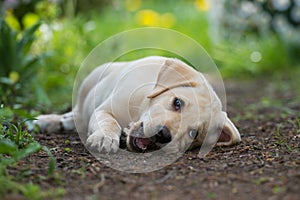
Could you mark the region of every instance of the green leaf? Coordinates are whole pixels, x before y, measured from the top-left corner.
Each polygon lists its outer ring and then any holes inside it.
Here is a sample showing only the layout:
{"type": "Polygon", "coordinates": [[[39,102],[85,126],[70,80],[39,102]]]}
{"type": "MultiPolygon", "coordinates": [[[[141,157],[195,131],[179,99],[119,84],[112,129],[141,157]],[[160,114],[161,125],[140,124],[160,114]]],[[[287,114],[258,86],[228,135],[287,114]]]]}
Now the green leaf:
{"type": "Polygon", "coordinates": [[[21,39],[18,43],[17,48],[19,53],[20,52],[26,54],[27,54],[35,38],[34,32],[38,29],[41,24],[41,22],[39,22],[24,31],[22,34],[22,38],[21,39]]]}
{"type": "Polygon", "coordinates": [[[40,151],[42,147],[39,143],[35,142],[34,143],[30,143],[27,147],[24,147],[26,148],[14,153],[13,157],[14,157],[16,161],[20,160],[25,157],[29,156],[31,154],[40,151]]]}
{"type": "Polygon", "coordinates": [[[38,22],[24,31],[23,33],[23,37],[25,37],[25,38],[33,35],[37,29],[38,29],[41,24],[41,21],[38,22]]]}
{"type": "Polygon", "coordinates": [[[29,199],[40,199],[38,198],[37,198],[37,194],[40,194],[41,192],[39,185],[33,184],[32,183],[24,185],[22,189],[22,194],[23,192],[24,196],[28,198],[29,199]]]}
{"type": "Polygon", "coordinates": [[[37,70],[38,72],[39,65],[36,64],[40,61],[40,57],[38,56],[27,56],[27,58],[23,60],[22,66],[20,68],[20,72],[22,75],[22,77],[21,77],[23,81],[26,80],[30,79],[35,78],[36,74],[37,76],[37,70]]]}
{"type": "Polygon", "coordinates": [[[44,149],[45,153],[46,151],[50,159],[49,161],[48,176],[50,176],[50,177],[54,175],[54,172],[56,168],[56,161],[50,150],[45,146],[43,146],[43,151],[44,149]]]}
{"type": "Polygon", "coordinates": [[[18,148],[16,144],[9,140],[5,139],[4,139],[0,141],[0,153],[3,154],[12,154],[16,152],[18,148]]]}
{"type": "Polygon", "coordinates": [[[0,117],[1,115],[0,120],[9,118],[13,116],[14,114],[13,110],[8,107],[2,107],[4,108],[0,108],[0,117]]]}
{"type": "Polygon", "coordinates": [[[35,86],[35,93],[37,97],[39,103],[42,103],[44,105],[50,105],[51,103],[49,98],[47,94],[44,90],[42,86],[39,85],[41,84],[34,84],[35,86]]]}
{"type": "Polygon", "coordinates": [[[17,39],[17,33],[8,26],[6,22],[2,19],[0,17],[0,76],[8,77],[9,73],[14,70],[14,68],[17,64],[19,60],[17,57],[16,53],[17,39]]]}
{"type": "Polygon", "coordinates": [[[0,77],[0,83],[2,84],[9,85],[13,85],[13,81],[9,78],[5,77],[0,77]]]}
{"type": "Polygon", "coordinates": [[[21,108],[19,109],[14,109],[13,112],[19,117],[25,118],[26,120],[24,121],[28,121],[33,120],[32,117],[32,116],[28,111],[21,108]]]}

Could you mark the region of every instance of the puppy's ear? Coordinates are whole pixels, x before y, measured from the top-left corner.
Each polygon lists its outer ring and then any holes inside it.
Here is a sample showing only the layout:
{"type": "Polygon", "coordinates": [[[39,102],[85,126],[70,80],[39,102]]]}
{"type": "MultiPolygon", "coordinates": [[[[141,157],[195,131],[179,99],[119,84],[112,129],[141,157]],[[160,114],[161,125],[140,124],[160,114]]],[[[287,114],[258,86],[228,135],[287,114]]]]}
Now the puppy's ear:
{"type": "Polygon", "coordinates": [[[222,131],[219,137],[217,144],[219,146],[227,146],[235,144],[241,141],[240,133],[239,132],[235,126],[230,119],[226,116],[222,131]]]}
{"type": "Polygon", "coordinates": [[[178,87],[195,87],[197,84],[197,79],[199,79],[199,74],[198,72],[181,61],[176,59],[170,59],[166,60],[159,73],[154,89],[151,94],[146,97],[151,98],[153,98],[170,89],[178,87]]]}

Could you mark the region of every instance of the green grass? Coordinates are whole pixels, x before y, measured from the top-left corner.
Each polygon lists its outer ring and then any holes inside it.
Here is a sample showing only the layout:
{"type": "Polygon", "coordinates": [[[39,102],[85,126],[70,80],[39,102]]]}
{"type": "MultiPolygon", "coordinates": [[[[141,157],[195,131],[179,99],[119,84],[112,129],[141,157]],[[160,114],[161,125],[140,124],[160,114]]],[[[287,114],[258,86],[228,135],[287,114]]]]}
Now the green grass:
{"type": "Polygon", "coordinates": [[[280,124],[278,124],[276,130],[274,134],[275,136],[275,140],[274,144],[280,148],[285,147],[288,152],[294,151],[293,150],[291,146],[290,146],[287,138],[284,138],[281,132],[281,129],[282,125],[280,124]]]}
{"type": "Polygon", "coordinates": [[[12,176],[9,172],[8,168],[13,167],[17,165],[19,161],[25,158],[34,153],[38,153],[39,151],[43,151],[47,153],[49,157],[48,173],[48,177],[50,178],[54,177],[56,163],[55,159],[48,148],[38,143],[28,131],[25,122],[29,120],[6,120],[1,117],[0,122],[0,197],[13,193],[17,193],[21,194],[28,199],[42,199],[51,197],[60,196],[64,194],[64,190],[60,188],[56,189],[52,191],[45,191],[39,187],[39,185],[32,183],[21,183],[17,180],[20,175],[16,175],[12,176]]]}
{"type": "Polygon", "coordinates": [[[280,186],[276,186],[272,188],[272,190],[273,194],[277,194],[282,192],[286,190],[286,187],[280,186]]]}
{"type": "Polygon", "coordinates": [[[212,199],[216,199],[218,196],[216,193],[212,192],[208,193],[207,192],[207,196],[206,194],[207,198],[212,199]]]}
{"type": "Polygon", "coordinates": [[[34,138],[33,137],[27,130],[23,130],[24,125],[25,127],[26,120],[25,120],[15,124],[14,124],[8,121],[2,121],[2,124],[0,125],[0,129],[2,129],[2,133],[5,133],[0,135],[0,140],[2,140],[6,139],[12,142],[19,148],[23,148],[27,146],[29,144],[35,142],[34,138]]]}
{"type": "Polygon", "coordinates": [[[297,133],[300,133],[300,118],[297,118],[297,133]]]}
{"type": "Polygon", "coordinates": [[[41,23],[37,23],[21,32],[15,31],[12,27],[7,24],[7,22],[0,17],[0,95],[0,103],[12,107],[16,104],[21,104],[26,107],[33,107],[34,103],[32,102],[43,102],[46,106],[48,102],[47,96],[44,92],[43,88],[37,82],[36,76],[40,66],[39,64],[45,56],[45,53],[41,52],[34,54],[32,51],[33,42],[37,39],[35,34],[41,23]]]}
{"type": "Polygon", "coordinates": [[[288,52],[289,47],[280,40],[276,36],[271,34],[267,37],[257,38],[252,37],[237,43],[233,42],[225,42],[215,46],[213,50],[210,52],[212,56],[215,60],[221,71],[223,75],[230,78],[234,77],[237,78],[268,77],[276,75],[285,71],[285,73],[290,70],[293,70],[300,66],[298,60],[293,58],[288,52]],[[250,57],[255,54],[259,54],[260,59],[256,60],[250,57]]]}

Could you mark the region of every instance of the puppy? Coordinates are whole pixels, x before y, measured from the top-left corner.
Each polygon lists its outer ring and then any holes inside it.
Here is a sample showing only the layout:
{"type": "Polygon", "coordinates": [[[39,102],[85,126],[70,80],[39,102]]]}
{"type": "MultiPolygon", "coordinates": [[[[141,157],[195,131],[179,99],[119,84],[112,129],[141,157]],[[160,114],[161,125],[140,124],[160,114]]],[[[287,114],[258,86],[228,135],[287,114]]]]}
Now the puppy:
{"type": "Polygon", "coordinates": [[[218,97],[203,75],[178,59],[155,56],[151,56],[130,62],[118,62],[105,64],[95,69],[82,83],[78,93],[77,103],[72,112],[61,115],[42,115],[38,117],[36,123],[43,132],[56,132],[62,130],[75,130],[75,126],[82,140],[87,147],[102,152],[117,152],[119,148],[121,133],[126,133],[126,144],[129,150],[139,152],[144,152],[167,147],[182,151],[196,147],[201,145],[206,137],[210,138],[210,143],[216,143],[216,145],[231,145],[241,141],[240,135],[237,129],[227,116],[222,110],[222,106],[218,97]]]}

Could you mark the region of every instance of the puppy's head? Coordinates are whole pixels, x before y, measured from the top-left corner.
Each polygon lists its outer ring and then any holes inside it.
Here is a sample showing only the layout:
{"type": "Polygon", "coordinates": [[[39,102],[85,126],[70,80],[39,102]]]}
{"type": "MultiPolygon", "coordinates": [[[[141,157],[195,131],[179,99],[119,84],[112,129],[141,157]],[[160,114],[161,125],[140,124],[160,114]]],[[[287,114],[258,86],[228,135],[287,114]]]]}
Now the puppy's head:
{"type": "Polygon", "coordinates": [[[205,79],[204,76],[181,61],[174,59],[169,59],[164,63],[158,76],[156,84],[151,94],[146,97],[149,99],[148,107],[146,108],[139,121],[131,124],[129,129],[126,130],[127,134],[127,145],[130,150],[141,152],[156,150],[165,147],[172,151],[183,151],[189,148],[200,146],[208,133],[214,136],[217,145],[230,145],[240,141],[240,137],[239,133],[233,124],[222,110],[221,102],[211,87],[205,79]],[[212,133],[208,129],[216,131],[212,133]]]}

